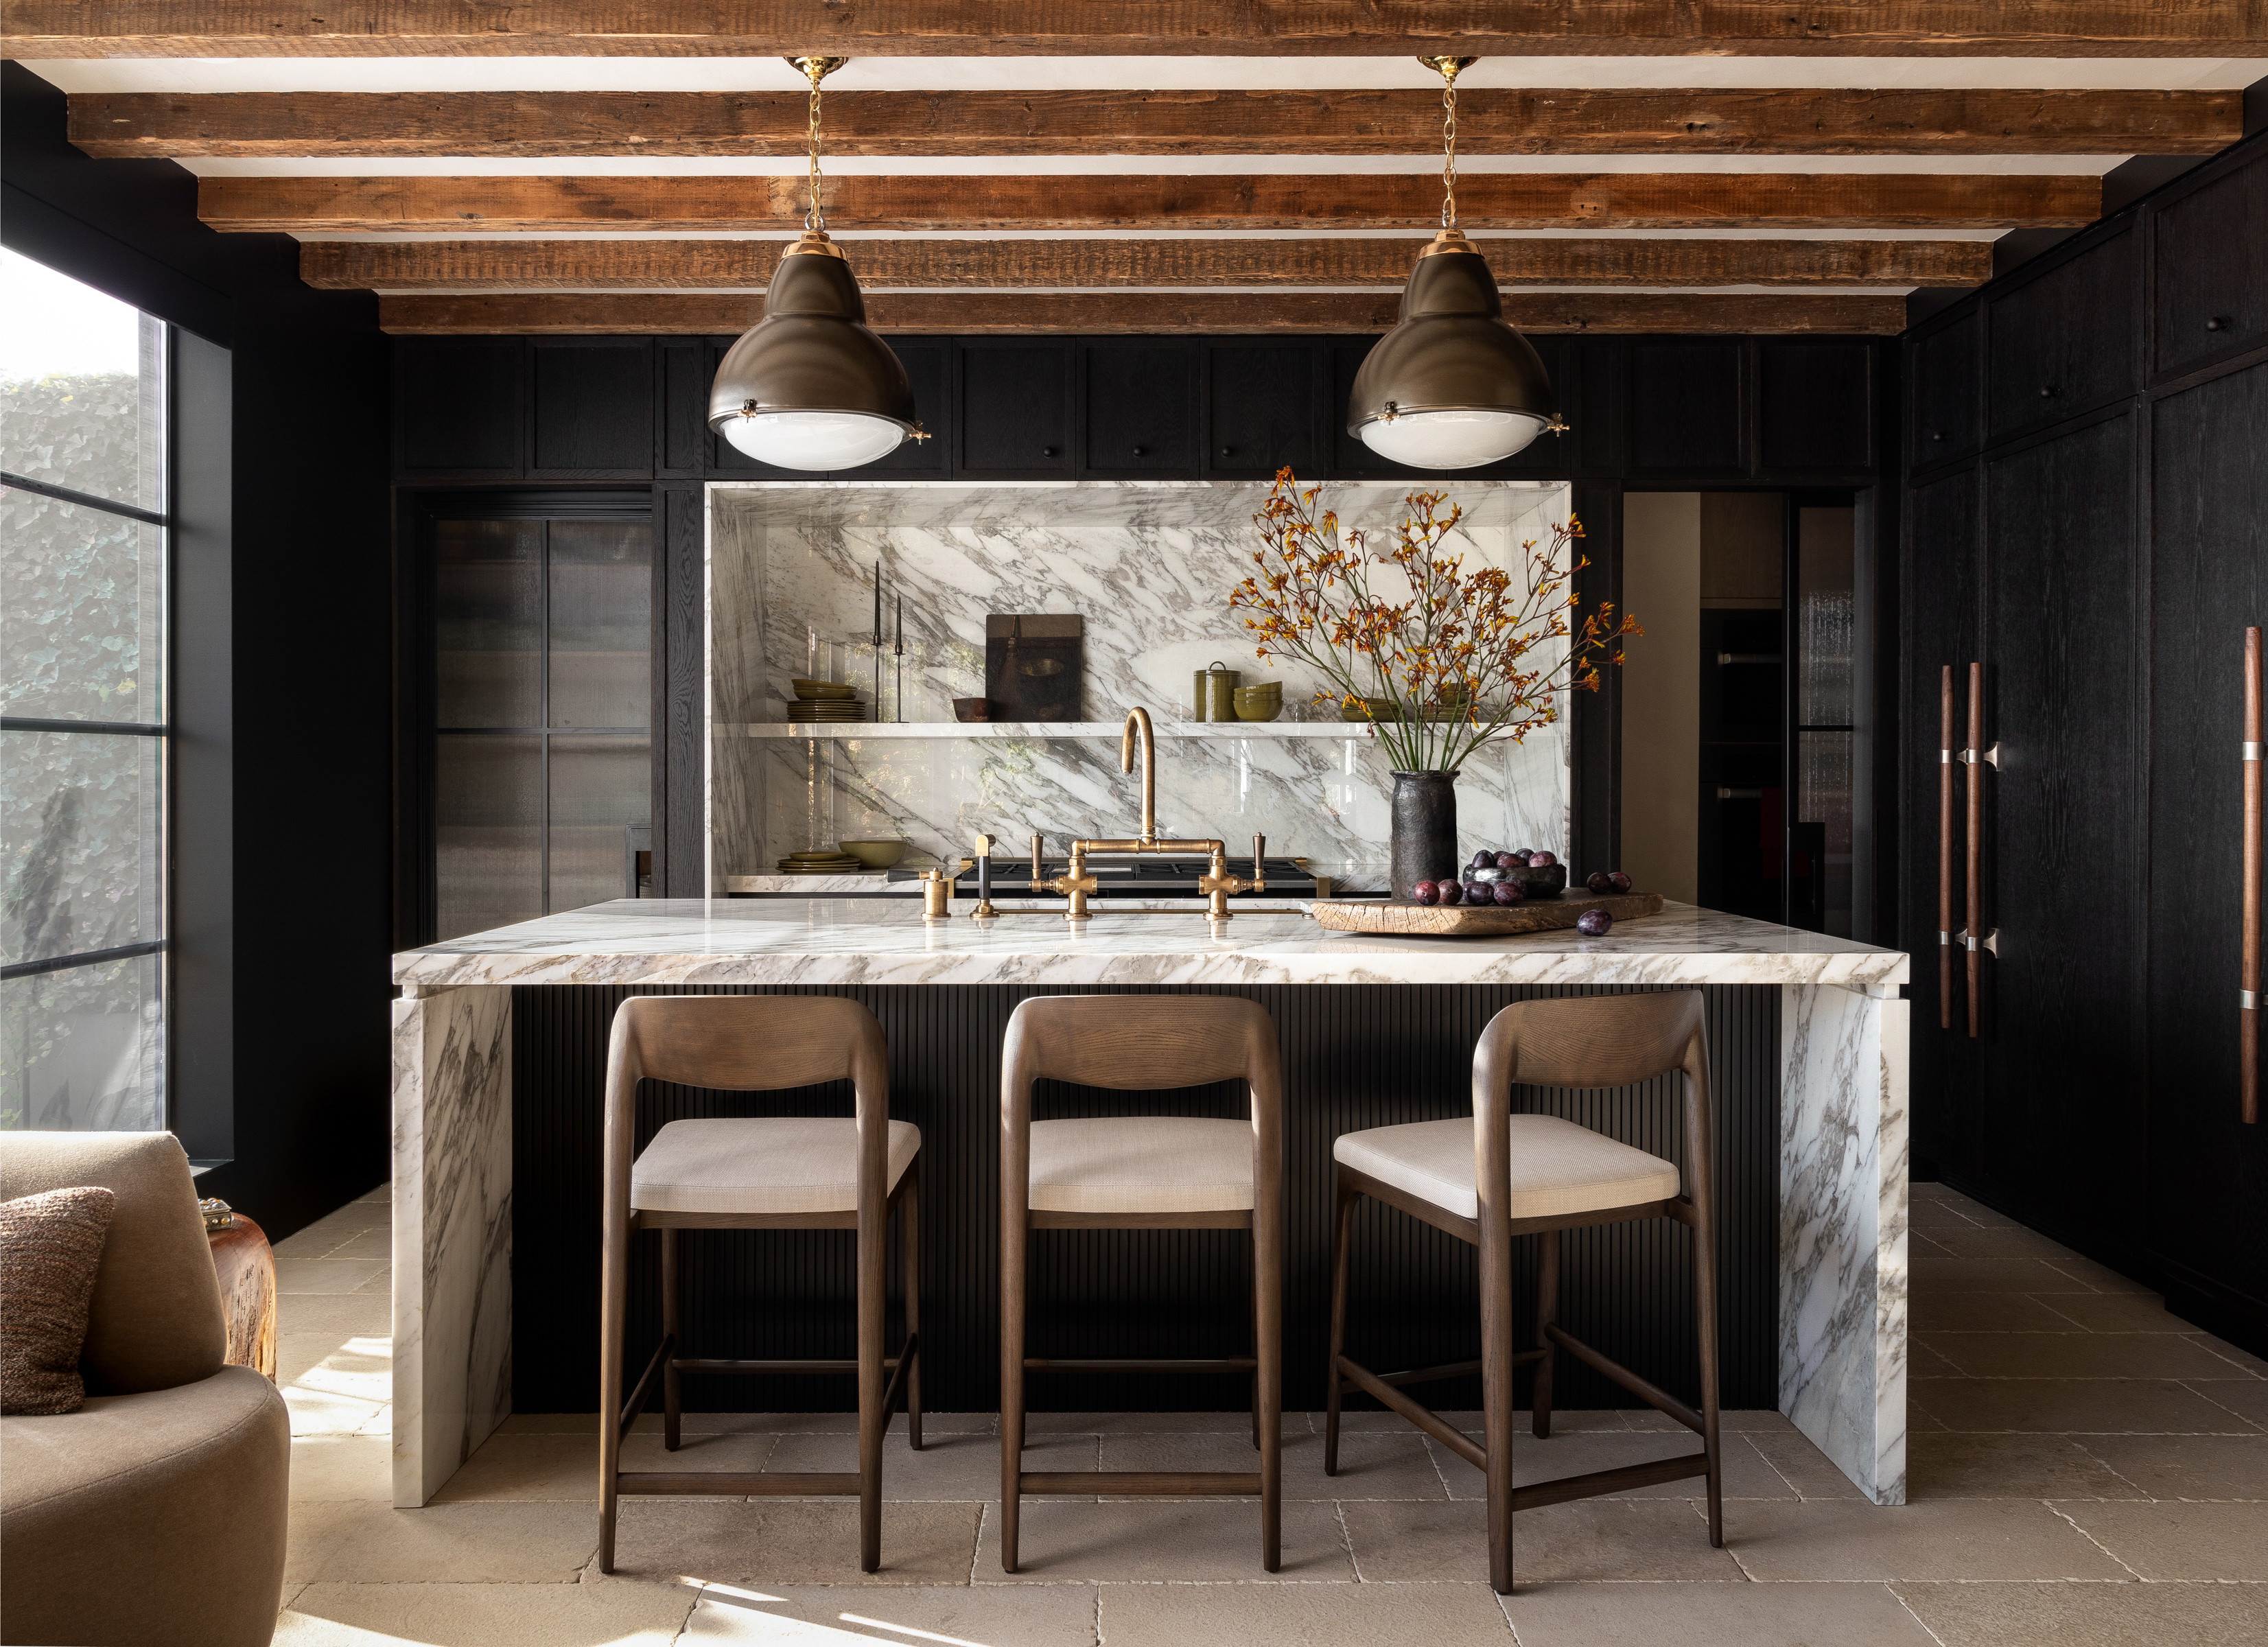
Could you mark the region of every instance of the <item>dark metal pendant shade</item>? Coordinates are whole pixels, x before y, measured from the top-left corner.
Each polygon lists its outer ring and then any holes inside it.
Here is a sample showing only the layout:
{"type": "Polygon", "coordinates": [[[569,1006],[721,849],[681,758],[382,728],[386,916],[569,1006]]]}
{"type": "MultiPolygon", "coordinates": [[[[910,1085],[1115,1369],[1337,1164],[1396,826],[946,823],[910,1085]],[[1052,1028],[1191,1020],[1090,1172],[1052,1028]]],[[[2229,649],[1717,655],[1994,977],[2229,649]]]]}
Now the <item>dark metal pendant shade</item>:
{"type": "MultiPolygon", "coordinates": [[[[766,290],[762,316],[725,354],[712,385],[708,424],[742,449],[787,467],[810,467],[771,452],[756,452],[747,432],[777,415],[832,415],[844,439],[819,438],[812,454],[828,459],[821,468],[850,467],[876,460],[909,434],[920,438],[913,393],[903,365],[884,340],[866,325],[862,294],[841,253],[821,234],[808,234],[782,259],[766,290]]],[[[815,431],[818,424],[806,416],[798,420],[815,431]]]]}
{"type": "Polygon", "coordinates": [[[1557,421],[1550,375],[1532,345],[1502,319],[1502,305],[1486,261],[1461,234],[1446,230],[1421,255],[1403,294],[1396,325],[1373,349],[1359,371],[1350,394],[1347,430],[1395,460],[1428,467],[1467,467],[1511,456],[1557,421]],[[1446,460],[1428,461],[1426,451],[1446,460]]]}

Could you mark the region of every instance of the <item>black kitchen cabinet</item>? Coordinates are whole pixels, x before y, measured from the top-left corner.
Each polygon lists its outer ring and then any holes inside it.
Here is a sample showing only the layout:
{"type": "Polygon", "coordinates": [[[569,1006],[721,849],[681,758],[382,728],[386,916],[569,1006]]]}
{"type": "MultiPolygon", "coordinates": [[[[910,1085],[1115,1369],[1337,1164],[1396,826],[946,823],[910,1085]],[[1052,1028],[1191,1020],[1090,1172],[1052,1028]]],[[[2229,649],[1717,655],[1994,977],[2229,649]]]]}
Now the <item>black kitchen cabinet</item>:
{"type": "Polygon", "coordinates": [[[699,337],[667,337],[657,341],[655,348],[655,391],[657,404],[654,437],[654,473],[658,478],[695,478],[706,471],[711,440],[706,421],[714,358],[709,341],[699,337]]]}
{"type": "Polygon", "coordinates": [[[2242,734],[2242,629],[2268,623],[2268,364],[2255,365],[2157,401],[2154,409],[2150,819],[2148,1183],[2149,1239],[2169,1305],[2188,1320],[2255,1344],[2268,1311],[2268,1127],[2239,1121],[2235,1009],[2241,934],[2241,793],[2236,751],[2242,734]]]}
{"type": "Polygon", "coordinates": [[[841,472],[829,478],[894,477],[940,480],[951,473],[953,440],[957,426],[951,390],[951,349],[943,344],[891,339],[891,347],[906,370],[914,401],[916,419],[928,439],[908,438],[885,457],[858,470],[841,472]]]}
{"type": "Polygon", "coordinates": [[[648,477],[653,464],[652,362],[649,339],[607,338],[530,339],[530,476],[545,479],[615,479],[648,477]]]}
{"type": "Polygon", "coordinates": [[[1216,345],[1206,349],[1207,447],[1204,466],[1208,474],[1219,479],[1267,479],[1286,466],[1303,480],[1314,474],[1319,403],[1313,350],[1303,344],[1216,345]]]}
{"type": "MultiPolygon", "coordinates": [[[[2254,158],[2247,163],[2213,168],[2155,211],[2154,223],[2154,371],[2160,377],[2178,373],[2268,342],[2268,158],[2254,158]]],[[[2262,461],[2257,449],[2250,460],[2262,461]]]]}
{"type": "Polygon", "coordinates": [[[1197,466],[1197,352],[1183,344],[1098,343],[1085,349],[1085,468],[1088,474],[1111,478],[1185,473],[1197,466]]]}
{"type": "Polygon", "coordinates": [[[1696,476],[1744,474],[1747,467],[1743,386],[1743,346],[1737,341],[1637,344],[1631,349],[1630,467],[1633,471],[1696,476]]]}
{"type": "Polygon", "coordinates": [[[1989,431],[1995,439],[2075,416],[2137,388],[2140,353],[2139,232],[2130,224],[2079,254],[2062,261],[1989,305],[1989,431]]]}
{"type": "Polygon", "coordinates": [[[420,338],[399,340],[395,346],[396,470],[405,480],[519,478],[521,473],[522,344],[518,338],[420,338]]]}
{"type": "Polygon", "coordinates": [[[1910,347],[1911,461],[1918,467],[1970,455],[1977,447],[1981,428],[1980,309],[1972,307],[1916,340],[1910,347]]]}
{"type": "Polygon", "coordinates": [[[962,474],[981,478],[1069,478],[1078,467],[1072,437],[1071,387],[1075,364],[1071,346],[1059,343],[992,346],[971,342],[961,352],[961,447],[959,468],[962,474]]]}
{"type": "Polygon", "coordinates": [[[1757,345],[1758,465],[1772,472],[1860,474],[1871,468],[1874,456],[1872,349],[1863,343],[1804,341],[1767,342],[1757,345]]]}

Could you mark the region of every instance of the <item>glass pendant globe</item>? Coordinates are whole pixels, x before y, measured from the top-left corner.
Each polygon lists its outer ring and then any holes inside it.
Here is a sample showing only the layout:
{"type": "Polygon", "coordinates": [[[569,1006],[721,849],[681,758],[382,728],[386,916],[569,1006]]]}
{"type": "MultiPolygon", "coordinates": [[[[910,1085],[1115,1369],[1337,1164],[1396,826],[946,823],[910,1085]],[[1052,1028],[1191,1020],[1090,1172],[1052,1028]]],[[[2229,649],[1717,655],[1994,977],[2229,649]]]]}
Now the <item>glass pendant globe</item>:
{"type": "Polygon", "coordinates": [[[828,472],[852,469],[877,460],[895,449],[905,437],[905,427],[892,419],[851,411],[790,410],[729,416],[720,423],[721,431],[734,448],[749,457],[772,467],[809,472],[828,472]]]}
{"type": "Polygon", "coordinates": [[[1360,426],[1358,436],[1368,449],[1392,461],[1412,467],[1442,470],[1466,469],[1500,461],[1527,448],[1547,425],[1547,419],[1525,413],[1487,409],[1447,409],[1403,414],[1391,419],[1377,418],[1360,426]]]}

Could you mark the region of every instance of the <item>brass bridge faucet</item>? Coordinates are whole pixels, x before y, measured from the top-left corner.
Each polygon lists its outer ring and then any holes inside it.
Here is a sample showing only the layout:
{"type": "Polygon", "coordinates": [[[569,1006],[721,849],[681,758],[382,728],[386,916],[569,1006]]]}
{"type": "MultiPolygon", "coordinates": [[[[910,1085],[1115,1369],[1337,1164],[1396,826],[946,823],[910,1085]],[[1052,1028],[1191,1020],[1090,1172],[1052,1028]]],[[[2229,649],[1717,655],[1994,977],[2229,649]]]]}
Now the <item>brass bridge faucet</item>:
{"type": "MultiPolygon", "coordinates": [[[[1210,855],[1221,880],[1226,881],[1223,842],[1213,838],[1181,840],[1159,838],[1156,828],[1154,735],[1149,712],[1138,705],[1129,711],[1122,735],[1122,773],[1132,773],[1138,732],[1143,754],[1140,833],[1133,838],[1073,840],[1069,875],[1045,884],[1048,890],[1067,892],[1072,903],[1066,918],[1076,922],[1086,919],[1086,896],[1096,889],[1094,877],[1086,873],[1085,857],[1094,852],[1123,853],[1201,854],[1210,855]]],[[[1226,915],[1221,892],[1213,892],[1213,904],[1221,917],[1226,915]]]]}
{"type": "Polygon", "coordinates": [[[1232,917],[1226,901],[1231,893],[1266,892],[1264,871],[1264,835],[1256,831],[1253,847],[1253,875],[1249,879],[1229,875],[1224,848],[1215,843],[1207,874],[1201,878],[1197,885],[1208,897],[1208,919],[1223,922],[1232,917]]]}

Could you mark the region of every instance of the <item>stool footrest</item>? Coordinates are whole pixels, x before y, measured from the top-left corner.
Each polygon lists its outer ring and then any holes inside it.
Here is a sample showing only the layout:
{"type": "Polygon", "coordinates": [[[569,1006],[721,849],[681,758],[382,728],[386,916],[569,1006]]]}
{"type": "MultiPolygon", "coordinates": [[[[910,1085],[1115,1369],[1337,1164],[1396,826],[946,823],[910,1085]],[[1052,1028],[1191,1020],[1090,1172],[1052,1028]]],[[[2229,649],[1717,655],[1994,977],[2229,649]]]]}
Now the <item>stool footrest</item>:
{"type": "Polygon", "coordinates": [[[1136,1371],[1188,1372],[1247,1371],[1256,1370],[1256,1359],[1249,1357],[1211,1358],[1025,1358],[1022,1364],[1027,1370],[1100,1371],[1136,1371]]]}
{"type": "Polygon", "coordinates": [[[1633,1488],[1707,1474],[1709,1466],[1708,1454],[1705,1452],[1516,1487],[1512,1493],[1512,1505],[1515,1511],[1626,1490],[1633,1488]]]}
{"type": "Polygon", "coordinates": [[[1260,1496],[1262,1478],[1258,1473],[1211,1472],[1067,1472],[1019,1473],[1018,1492],[1028,1496],[1260,1496]]]}
{"type": "Polygon", "coordinates": [[[626,1496],[799,1496],[857,1495],[861,1481],[857,1472],[747,1472],[702,1471],[672,1472],[618,1472],[615,1477],[616,1493],[626,1496]]]}
{"type": "Polygon", "coordinates": [[[1702,1415],[1660,1388],[1554,1325],[1547,1325],[1543,1329],[1544,1336],[1553,1344],[1570,1352],[1590,1367],[1618,1383],[1666,1415],[1697,1433],[1705,1431],[1702,1415]]]}
{"type": "Polygon", "coordinates": [[[1485,1468],[1485,1454],[1479,1445],[1431,1411],[1379,1377],[1342,1355],[1337,1360],[1337,1370],[1359,1388],[1370,1394],[1477,1468],[1485,1468]]]}
{"type": "MultiPolygon", "coordinates": [[[[674,1359],[669,1364],[681,1372],[733,1374],[773,1374],[800,1373],[854,1374],[859,1370],[857,1360],[767,1360],[703,1357],[674,1359]]],[[[901,1357],[885,1357],[882,1364],[886,1372],[896,1369],[901,1357]]]]}

